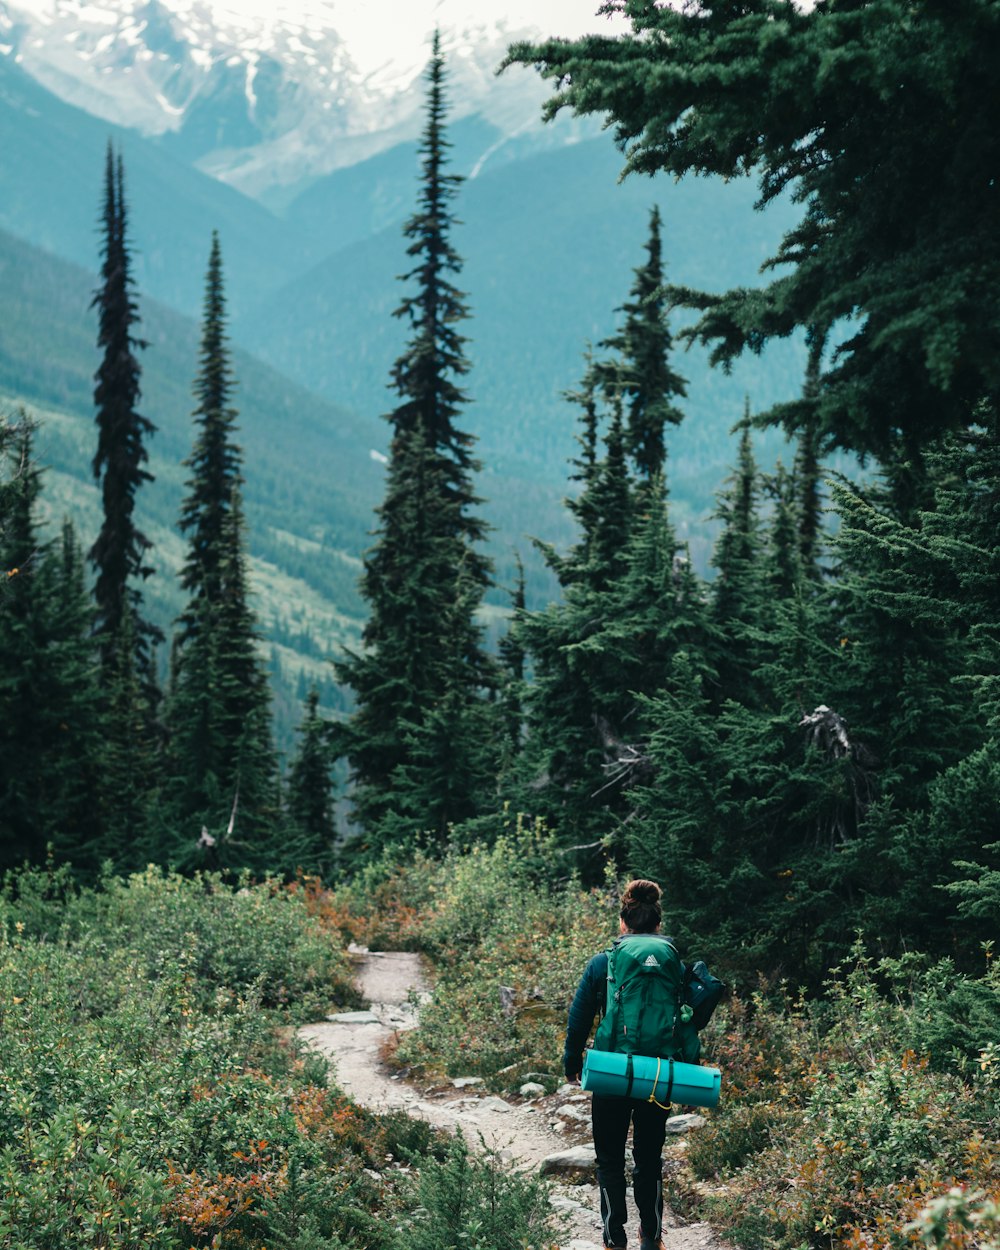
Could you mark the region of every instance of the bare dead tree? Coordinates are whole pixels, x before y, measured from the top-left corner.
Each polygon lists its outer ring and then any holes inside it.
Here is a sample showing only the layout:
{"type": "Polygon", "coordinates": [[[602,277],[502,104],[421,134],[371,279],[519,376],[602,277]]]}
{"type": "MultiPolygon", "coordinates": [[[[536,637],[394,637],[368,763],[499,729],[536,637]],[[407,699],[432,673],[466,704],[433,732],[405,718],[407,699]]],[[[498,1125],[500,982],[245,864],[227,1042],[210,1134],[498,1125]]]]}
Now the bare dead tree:
{"type": "Polygon", "coordinates": [[[644,743],[628,743],[619,738],[603,715],[595,714],[593,719],[603,747],[605,758],[602,768],[608,780],[590,796],[595,797],[614,787],[627,789],[635,785],[648,783],[654,773],[654,765],[644,743]]]}
{"type": "Polygon", "coordinates": [[[845,843],[854,837],[875,796],[874,772],[878,759],[868,747],[852,739],[846,720],[824,703],[801,718],[797,727],[804,730],[807,744],[826,759],[842,763],[847,794],[817,816],[816,842],[825,841],[831,846],[845,843]]]}

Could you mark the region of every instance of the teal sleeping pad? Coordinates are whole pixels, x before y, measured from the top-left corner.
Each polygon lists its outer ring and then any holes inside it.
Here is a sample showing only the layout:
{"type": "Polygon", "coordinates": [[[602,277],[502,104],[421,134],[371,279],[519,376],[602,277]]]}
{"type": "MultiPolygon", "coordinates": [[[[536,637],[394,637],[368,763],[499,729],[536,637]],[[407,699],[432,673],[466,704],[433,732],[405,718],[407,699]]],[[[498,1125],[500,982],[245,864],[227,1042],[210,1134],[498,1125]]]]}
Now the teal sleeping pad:
{"type": "Polygon", "coordinates": [[[664,1105],[671,1103],[714,1108],[719,1102],[721,1083],[720,1069],[672,1060],[590,1049],[585,1054],[581,1085],[583,1089],[599,1094],[655,1101],[664,1105]]]}

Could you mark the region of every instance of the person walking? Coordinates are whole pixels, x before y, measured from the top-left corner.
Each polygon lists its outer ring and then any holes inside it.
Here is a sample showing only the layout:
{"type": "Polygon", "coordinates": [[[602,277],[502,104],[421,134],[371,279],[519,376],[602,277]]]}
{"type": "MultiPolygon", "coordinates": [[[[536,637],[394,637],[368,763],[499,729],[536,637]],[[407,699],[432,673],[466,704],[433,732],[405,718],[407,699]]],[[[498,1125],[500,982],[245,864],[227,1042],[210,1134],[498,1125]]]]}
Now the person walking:
{"type": "MultiPolygon", "coordinates": [[[[626,1250],[626,1208],[625,1151],[630,1125],[633,1133],[633,1198],[638,1209],[640,1250],[664,1250],[662,1235],[662,1155],[669,1109],[654,1101],[592,1094],[592,1123],[600,1198],[604,1245],[610,1250],[626,1250]]],[[[609,1002],[609,962],[620,948],[627,954],[630,940],[642,934],[643,963],[661,965],[667,977],[681,964],[671,941],[660,934],[662,890],[655,882],[638,878],[627,884],[620,905],[620,934],[609,951],[600,952],[588,962],[570,1007],[564,1052],[564,1069],[567,1080],[577,1085],[583,1069],[585,1047],[597,1014],[604,1016],[595,1044],[596,1049],[633,1051],[627,1034],[628,1024],[620,1018],[621,991],[617,995],[613,1012],[605,1015],[609,1002]],[[657,944],[649,945],[651,935],[663,943],[662,956],[657,944]]],[[[672,1006],[661,1024],[661,1038],[670,1039],[676,1021],[672,1006]]],[[[660,1040],[660,1050],[669,1050],[669,1040],[660,1040]]],[[[643,1036],[650,1037],[649,1023],[643,1025],[643,1036]]]]}

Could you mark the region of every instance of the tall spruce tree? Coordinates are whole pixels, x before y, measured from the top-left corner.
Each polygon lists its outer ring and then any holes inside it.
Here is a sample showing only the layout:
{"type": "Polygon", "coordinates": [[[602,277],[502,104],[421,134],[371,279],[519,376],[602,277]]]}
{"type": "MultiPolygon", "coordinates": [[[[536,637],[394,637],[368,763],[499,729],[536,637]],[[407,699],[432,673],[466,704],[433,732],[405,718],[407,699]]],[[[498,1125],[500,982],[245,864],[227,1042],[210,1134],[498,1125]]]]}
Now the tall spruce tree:
{"type": "Polygon", "coordinates": [[[761,481],[753,451],[748,403],[742,420],[737,427],[740,433],[736,466],[720,495],[715,516],[723,524],[712,555],[716,573],[712,588],[712,618],[725,637],[719,665],[719,698],[748,698],[755,661],[754,630],[760,623],[764,594],[761,565],[762,547],[758,509],[761,481]]]}
{"type": "Polygon", "coordinates": [[[181,619],[180,643],[190,640],[198,628],[198,611],[202,602],[218,602],[224,551],[222,539],[234,487],[241,485],[241,450],[234,440],[237,413],[231,402],[235,385],[226,332],[226,308],[221,250],[217,231],[213,231],[206,277],[198,374],[194,384],[196,437],[192,453],[184,463],[191,471],[179,525],[188,542],[188,551],[181,575],[181,583],[190,598],[181,619]]]}
{"type": "Polygon", "coordinates": [[[222,256],[218,236],[213,233],[207,271],[199,368],[194,384],[196,439],[187,463],[190,473],[179,526],[189,545],[180,580],[189,596],[174,640],[168,714],[172,806],[184,853],[192,849],[203,827],[215,842],[213,858],[228,865],[244,864],[267,869],[281,866],[270,861],[278,836],[277,766],[271,738],[269,687],[255,619],[250,605],[241,494],[241,451],[234,439],[237,413],[231,402],[235,383],[227,344],[222,256]],[[222,843],[235,808],[237,821],[222,843]]]}
{"type": "Polygon", "coordinates": [[[160,630],[141,616],[141,593],[136,584],[154,571],[146,561],[151,542],[136,525],[134,514],[137,490],[153,477],[145,467],[148,457],[145,443],[156,427],[138,411],[141,369],[136,353],[147,345],[132,332],[140,320],[133,292],[122,157],[116,156],[109,141],[106,154],[102,234],[103,251],[100,286],[92,299],[99,316],[98,345],[102,354],[94,392],[98,441],[92,468],[102,490],[103,523],[89,556],[96,569],[95,596],[97,608],[96,627],[106,668],[117,667],[118,635],[125,615],[131,615],[130,627],[137,667],[147,699],[155,702],[156,684],[152,648],[163,639],[160,630]]]}
{"type": "Polygon", "coordinates": [[[686,382],[670,365],[672,337],[666,321],[660,211],[655,205],[651,212],[646,262],[637,268],[629,300],[623,305],[624,321],[619,331],[600,344],[613,353],[611,359],[598,364],[598,376],[605,392],[621,395],[627,410],[627,449],[640,475],[645,481],[664,476],[666,455],[665,428],[682,422],[684,414],[674,401],[686,395],[686,382]]]}
{"type": "Polygon", "coordinates": [[[565,555],[539,544],[563,589],[564,601],[538,613],[522,614],[516,629],[530,657],[534,683],[526,696],[527,738],[520,766],[522,785],[517,801],[541,814],[584,849],[619,847],[613,833],[629,813],[628,791],[641,772],[646,728],[640,699],[658,688],[673,652],[687,640],[702,659],[708,631],[701,590],[681,552],[668,516],[665,480],[666,428],[684,417],[674,401],[685,394],[685,382],[670,365],[671,337],[665,318],[660,214],[652,209],[646,262],[637,268],[620,329],[599,345],[614,354],[595,361],[588,350],[582,386],[565,397],[580,408],[580,457],[572,463],[581,490],[568,504],[581,529],[577,543],[565,555]],[[601,423],[606,423],[602,456],[599,447],[601,423]]]}
{"type": "Polygon", "coordinates": [[[338,667],[340,679],[354,690],[357,710],[339,734],[338,748],[351,762],[355,819],[363,828],[361,842],[370,848],[429,829],[443,839],[452,823],[472,815],[483,800],[482,788],[492,769],[493,735],[482,727],[483,691],[497,682],[474,615],[490,578],[489,563],[476,546],[486,530],[470,480],[478,465],[472,454],[473,439],[456,424],[466,397],[459,383],[469,368],[459,327],[469,315],[462,294],[449,279],[462,268],[450,236],[455,218],[450,206],[461,180],[447,171],[445,67],[437,33],[428,70],[427,119],[421,146],[422,172],[417,211],[403,228],[413,266],[402,278],[413,286],[395,313],[410,326],[409,343],[390,374],[401,403],[387,416],[393,430],[385,496],[379,510],[375,544],[366,557],[361,589],[371,608],[362,653],[350,653],[338,667]],[[429,804],[429,777],[448,777],[429,804]]]}

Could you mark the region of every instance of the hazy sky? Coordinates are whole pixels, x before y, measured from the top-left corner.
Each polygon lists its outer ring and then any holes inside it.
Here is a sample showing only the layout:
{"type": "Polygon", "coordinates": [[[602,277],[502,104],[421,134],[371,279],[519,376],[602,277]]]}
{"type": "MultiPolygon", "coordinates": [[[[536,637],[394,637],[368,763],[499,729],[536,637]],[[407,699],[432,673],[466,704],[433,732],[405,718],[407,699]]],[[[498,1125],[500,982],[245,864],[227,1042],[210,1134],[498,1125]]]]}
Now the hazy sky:
{"type": "MultiPolygon", "coordinates": [[[[599,0],[476,0],[209,0],[210,7],[249,16],[258,14],[301,21],[307,26],[318,23],[330,25],[345,37],[360,68],[369,69],[387,62],[408,62],[416,49],[423,49],[431,31],[438,25],[451,36],[476,28],[513,31],[532,26],[548,35],[575,36],[591,31],[602,32],[625,29],[626,23],[596,16],[599,0]]],[[[170,7],[180,7],[175,0],[170,7]]]]}
{"type": "Polygon", "coordinates": [[[372,64],[382,60],[406,60],[414,47],[422,44],[436,25],[446,32],[460,33],[462,29],[485,26],[515,30],[526,27],[536,27],[547,35],[574,36],[589,32],[607,32],[625,27],[624,23],[595,15],[600,0],[496,0],[495,4],[484,0],[389,0],[386,4],[371,0],[334,0],[333,6],[337,28],[347,39],[359,62],[372,64]]]}

